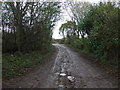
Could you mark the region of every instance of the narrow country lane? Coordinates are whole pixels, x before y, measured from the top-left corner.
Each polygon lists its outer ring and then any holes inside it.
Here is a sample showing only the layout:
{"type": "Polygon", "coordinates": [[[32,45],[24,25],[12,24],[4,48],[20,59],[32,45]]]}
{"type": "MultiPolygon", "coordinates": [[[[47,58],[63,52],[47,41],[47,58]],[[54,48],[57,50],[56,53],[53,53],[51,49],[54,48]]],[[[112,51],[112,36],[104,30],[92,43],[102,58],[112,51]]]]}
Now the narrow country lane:
{"type": "Polygon", "coordinates": [[[57,48],[57,51],[56,55],[53,56],[51,60],[50,60],[46,63],[43,65],[41,65],[31,71],[25,75],[20,77],[15,77],[17,78],[12,79],[5,83],[3,83],[3,87],[6,88],[117,88],[118,86],[117,81],[116,79],[105,72],[104,69],[98,67],[90,62],[90,60],[87,60],[85,59],[77,53],[73,51],[67,47],[63,45],[57,44],[53,45],[57,48]]]}

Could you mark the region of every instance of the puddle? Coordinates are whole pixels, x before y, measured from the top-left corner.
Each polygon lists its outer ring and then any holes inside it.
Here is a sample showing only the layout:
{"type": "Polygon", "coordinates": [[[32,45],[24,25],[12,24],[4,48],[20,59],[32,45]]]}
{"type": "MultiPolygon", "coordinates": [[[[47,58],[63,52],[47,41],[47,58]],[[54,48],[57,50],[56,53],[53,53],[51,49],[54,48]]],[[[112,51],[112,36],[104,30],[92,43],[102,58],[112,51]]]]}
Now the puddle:
{"type": "Polygon", "coordinates": [[[60,88],[64,88],[64,85],[59,85],[60,88]]]}
{"type": "Polygon", "coordinates": [[[65,73],[61,73],[60,76],[66,76],[66,74],[65,73]]]}
{"type": "Polygon", "coordinates": [[[54,74],[58,75],[61,73],[58,72],[54,74]]]}
{"type": "Polygon", "coordinates": [[[67,76],[68,79],[73,82],[75,78],[72,76],[67,76]]]}

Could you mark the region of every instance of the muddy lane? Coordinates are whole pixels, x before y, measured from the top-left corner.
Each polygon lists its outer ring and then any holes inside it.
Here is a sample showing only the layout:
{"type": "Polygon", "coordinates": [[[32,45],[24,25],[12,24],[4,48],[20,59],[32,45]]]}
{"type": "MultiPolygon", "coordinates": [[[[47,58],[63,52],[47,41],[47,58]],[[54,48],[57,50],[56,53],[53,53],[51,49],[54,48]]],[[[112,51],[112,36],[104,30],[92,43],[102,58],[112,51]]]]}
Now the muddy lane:
{"type": "Polygon", "coordinates": [[[117,88],[118,86],[117,79],[115,79],[107,74],[105,71],[98,67],[97,67],[90,63],[90,60],[86,60],[83,58],[77,53],[71,50],[67,47],[63,45],[58,45],[60,44],[56,45],[55,45],[58,49],[59,50],[53,67],[51,71],[51,74],[49,75],[47,87],[62,88],[117,88]]]}
{"type": "Polygon", "coordinates": [[[118,86],[117,79],[109,75],[102,69],[92,64],[91,64],[90,60],[87,60],[85,59],[77,53],[73,51],[67,47],[63,45],[58,44],[54,44],[54,45],[57,49],[57,51],[56,56],[46,64],[41,67],[40,67],[25,75],[26,76],[19,77],[19,79],[10,80],[10,81],[4,84],[4,87],[12,87],[29,88],[117,88],[118,86]]]}

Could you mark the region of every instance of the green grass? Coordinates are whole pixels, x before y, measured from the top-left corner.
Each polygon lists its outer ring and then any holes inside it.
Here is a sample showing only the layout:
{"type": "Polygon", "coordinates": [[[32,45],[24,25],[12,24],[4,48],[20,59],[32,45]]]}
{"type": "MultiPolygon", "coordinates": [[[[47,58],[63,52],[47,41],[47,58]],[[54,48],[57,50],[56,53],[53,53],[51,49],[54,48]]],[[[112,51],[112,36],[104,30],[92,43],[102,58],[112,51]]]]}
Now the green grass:
{"type": "Polygon", "coordinates": [[[32,67],[32,66],[41,62],[45,60],[53,54],[55,50],[55,48],[54,48],[49,52],[44,54],[40,54],[40,53],[39,51],[35,51],[30,53],[27,53],[23,55],[6,54],[3,54],[2,57],[2,73],[3,71],[2,76],[3,80],[6,80],[11,78],[17,75],[24,73],[25,69],[28,68],[32,67]]]}

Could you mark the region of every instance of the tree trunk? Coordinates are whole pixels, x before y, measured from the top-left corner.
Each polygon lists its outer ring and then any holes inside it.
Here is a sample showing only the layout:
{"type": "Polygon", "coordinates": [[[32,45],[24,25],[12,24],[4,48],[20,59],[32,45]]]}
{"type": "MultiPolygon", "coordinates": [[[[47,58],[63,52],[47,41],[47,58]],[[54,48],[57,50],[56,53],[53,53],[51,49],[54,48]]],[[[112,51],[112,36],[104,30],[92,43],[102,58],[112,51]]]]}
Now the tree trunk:
{"type": "Polygon", "coordinates": [[[17,35],[16,37],[18,49],[21,53],[23,51],[24,43],[24,30],[22,25],[17,25],[16,27],[17,35]]]}

